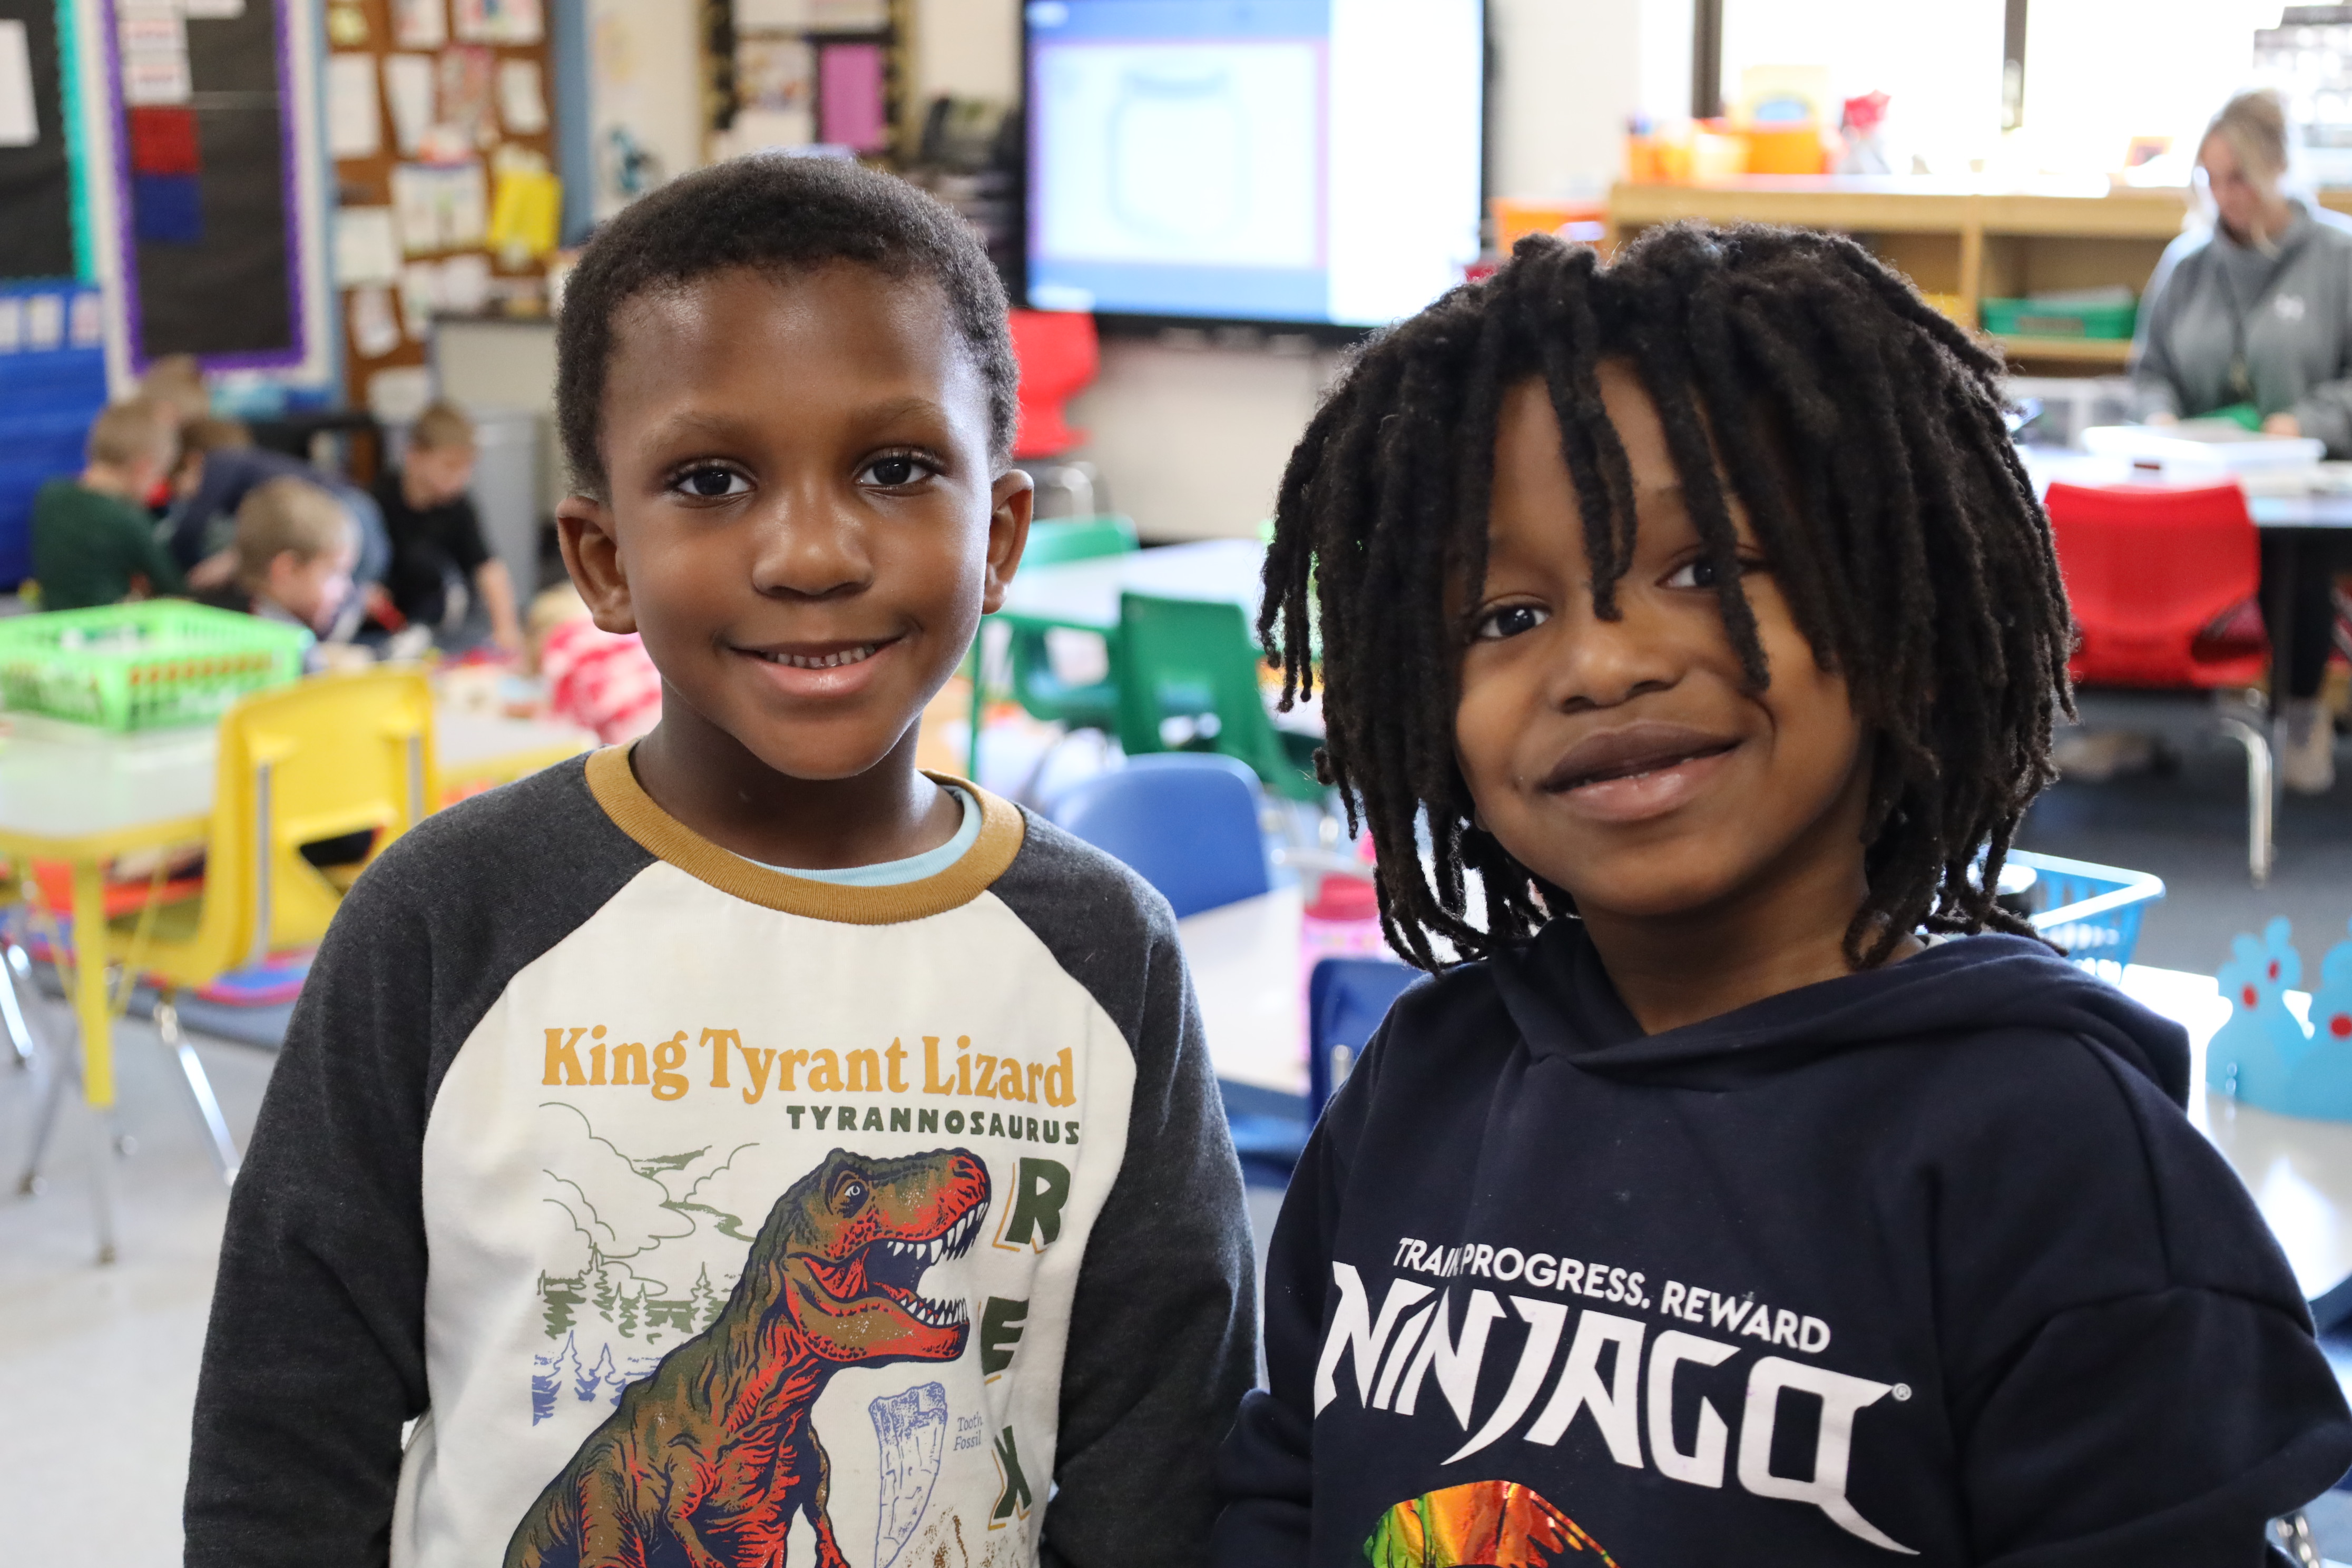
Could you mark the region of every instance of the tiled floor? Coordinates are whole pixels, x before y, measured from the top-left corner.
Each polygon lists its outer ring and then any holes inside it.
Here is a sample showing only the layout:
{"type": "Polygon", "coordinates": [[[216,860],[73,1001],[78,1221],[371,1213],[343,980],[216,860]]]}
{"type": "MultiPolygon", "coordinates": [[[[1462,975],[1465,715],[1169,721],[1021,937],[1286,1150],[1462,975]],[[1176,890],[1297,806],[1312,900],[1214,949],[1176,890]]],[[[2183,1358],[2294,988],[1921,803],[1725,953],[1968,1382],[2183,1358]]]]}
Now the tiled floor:
{"type": "MultiPolygon", "coordinates": [[[[26,1199],[14,1191],[38,1100],[37,1073],[17,1070],[0,1049],[0,1520],[5,1520],[6,1559],[20,1563],[101,1562],[127,1568],[166,1568],[181,1560],[180,1510],[195,1381],[226,1199],[176,1074],[146,1024],[121,1025],[121,1127],[136,1141],[135,1153],[114,1163],[121,1262],[95,1267],[89,1177],[91,1124],[79,1106],[68,1108],[43,1194],[26,1199]]],[[[233,1128],[242,1142],[257,1110],[271,1058],[237,1046],[199,1046],[233,1128]]]]}
{"type": "Polygon", "coordinates": [[[2245,859],[2246,793],[2242,755],[2234,745],[2217,740],[2185,755],[2176,773],[2121,778],[2100,784],[2061,783],[2036,803],[2019,838],[2021,847],[2156,873],[2168,882],[2167,898],[2147,916],[2137,957],[2141,963],[2210,973],[2229,958],[2232,934],[2257,931],[2274,915],[2289,916],[2312,974],[2319,953],[2345,937],[2352,911],[2352,741],[2338,740],[2336,787],[2324,797],[2284,796],[2275,825],[2277,864],[2266,887],[2252,887],[2245,859]]]}

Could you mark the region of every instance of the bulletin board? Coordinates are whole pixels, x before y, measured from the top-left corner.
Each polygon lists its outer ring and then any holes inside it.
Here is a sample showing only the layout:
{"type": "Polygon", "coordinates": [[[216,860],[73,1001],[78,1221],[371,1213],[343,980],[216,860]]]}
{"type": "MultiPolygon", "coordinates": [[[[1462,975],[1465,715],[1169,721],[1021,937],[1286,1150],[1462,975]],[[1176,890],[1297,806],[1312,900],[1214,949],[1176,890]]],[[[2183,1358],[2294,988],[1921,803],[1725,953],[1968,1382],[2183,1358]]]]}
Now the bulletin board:
{"type": "Polygon", "coordinates": [[[545,263],[556,242],[560,210],[551,53],[542,0],[331,0],[327,7],[327,138],[338,185],[335,250],[347,397],[391,422],[409,418],[426,397],[429,326],[436,314],[545,313],[545,263]]]}
{"type": "Polygon", "coordinates": [[[0,279],[77,277],[84,274],[77,241],[74,164],[68,141],[71,118],[67,95],[72,35],[56,0],[0,0],[0,279]]]}
{"type": "Polygon", "coordinates": [[[318,339],[321,223],[318,174],[307,150],[316,145],[310,33],[300,0],[96,0],[93,51],[100,62],[93,152],[111,174],[100,246],[122,283],[110,299],[127,374],[166,354],[194,354],[208,371],[316,371],[327,349],[318,339]]]}

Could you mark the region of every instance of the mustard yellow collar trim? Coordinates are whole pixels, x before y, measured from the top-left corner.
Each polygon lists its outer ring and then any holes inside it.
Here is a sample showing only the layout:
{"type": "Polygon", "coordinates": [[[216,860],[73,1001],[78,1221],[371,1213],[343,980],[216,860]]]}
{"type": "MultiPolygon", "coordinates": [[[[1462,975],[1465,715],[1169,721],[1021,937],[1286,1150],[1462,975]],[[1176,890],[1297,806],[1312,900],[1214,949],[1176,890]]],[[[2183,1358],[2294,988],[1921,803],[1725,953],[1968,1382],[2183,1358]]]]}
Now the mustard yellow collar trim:
{"type": "Polygon", "coordinates": [[[980,805],[982,816],[978,839],[961,858],[935,876],[905,884],[866,889],[798,878],[752,863],[717,846],[677,820],[649,797],[635,776],[627,746],[611,746],[593,752],[586,763],[586,780],[593,798],[621,829],[650,853],[714,888],[751,903],[805,917],[849,924],[883,925],[916,921],[959,908],[982,893],[1011,866],[1025,838],[1025,820],[1017,807],[966,781],[943,774],[927,774],[936,782],[965,789],[980,805]]]}

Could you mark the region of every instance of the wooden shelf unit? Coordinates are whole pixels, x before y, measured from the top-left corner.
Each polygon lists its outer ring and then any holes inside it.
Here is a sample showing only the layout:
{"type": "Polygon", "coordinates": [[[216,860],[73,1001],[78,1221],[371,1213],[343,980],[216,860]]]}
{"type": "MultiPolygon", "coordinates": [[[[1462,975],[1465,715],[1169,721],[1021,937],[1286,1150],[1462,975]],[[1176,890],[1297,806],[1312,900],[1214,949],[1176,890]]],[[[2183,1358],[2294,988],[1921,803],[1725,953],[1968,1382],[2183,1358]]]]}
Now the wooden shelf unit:
{"type": "MultiPolygon", "coordinates": [[[[1612,247],[1644,227],[1688,217],[1717,224],[1753,221],[1849,232],[1927,292],[1954,297],[1964,321],[1977,323],[1982,300],[2121,284],[2141,293],[2167,245],[2181,232],[2187,213],[2184,193],[2163,190],[2102,191],[2099,183],[2069,181],[2021,189],[1937,178],[1788,176],[1689,185],[1617,184],[1611,192],[1604,244],[1612,247]]],[[[2115,372],[2129,356],[2126,342],[2053,337],[2003,336],[1995,339],[2015,364],[2043,374],[2115,372]]]]}

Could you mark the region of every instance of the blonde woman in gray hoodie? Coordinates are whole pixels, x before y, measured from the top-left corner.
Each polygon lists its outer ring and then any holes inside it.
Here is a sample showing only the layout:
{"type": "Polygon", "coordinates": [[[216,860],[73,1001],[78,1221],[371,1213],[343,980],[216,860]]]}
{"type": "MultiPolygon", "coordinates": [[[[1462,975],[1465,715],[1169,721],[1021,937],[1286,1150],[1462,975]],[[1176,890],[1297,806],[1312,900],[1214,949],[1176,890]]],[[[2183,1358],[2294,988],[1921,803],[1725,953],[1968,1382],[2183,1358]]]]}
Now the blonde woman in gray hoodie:
{"type": "MultiPolygon", "coordinates": [[[[2131,365],[2141,417],[2153,424],[2218,414],[2234,416],[2270,433],[2318,438],[2333,459],[2352,458],[2352,221],[2282,191],[2288,161],[2285,114],[2277,95],[2267,90],[2240,93],[2213,118],[2200,146],[2197,167],[2214,221],[2182,236],[2167,249],[2145,293],[2131,365]]],[[[2275,649],[2273,689],[2282,699],[2281,777],[2289,788],[2314,795],[2332,788],[2334,735],[2319,695],[2335,615],[2330,593],[2338,553],[2327,535],[2263,540],[2265,584],[2286,574],[2294,605],[2290,646],[2275,649]]]]}

